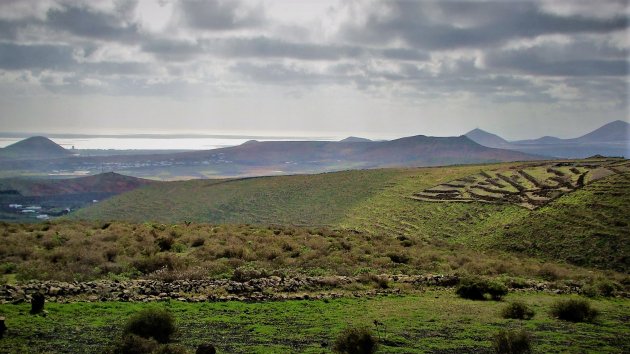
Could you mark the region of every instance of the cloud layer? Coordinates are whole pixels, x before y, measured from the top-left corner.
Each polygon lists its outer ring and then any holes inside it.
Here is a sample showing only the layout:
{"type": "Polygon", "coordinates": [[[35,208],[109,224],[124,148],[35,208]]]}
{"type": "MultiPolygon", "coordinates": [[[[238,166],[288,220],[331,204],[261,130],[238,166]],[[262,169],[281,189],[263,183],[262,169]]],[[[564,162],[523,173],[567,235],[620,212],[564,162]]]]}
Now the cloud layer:
{"type": "Polygon", "coordinates": [[[32,96],[53,94],[62,97],[75,97],[88,94],[121,97],[211,98],[274,92],[280,97],[310,97],[317,102],[319,93],[340,90],[353,96],[386,101],[412,108],[429,100],[441,100],[445,103],[486,102],[490,111],[495,105],[534,104],[549,108],[581,105],[583,109],[614,115],[611,119],[625,119],[628,103],[628,1],[598,1],[336,1],[297,5],[291,2],[219,0],[171,1],[128,1],[100,2],[67,0],[15,1],[0,2],[0,88],[3,93],[32,96]]]}

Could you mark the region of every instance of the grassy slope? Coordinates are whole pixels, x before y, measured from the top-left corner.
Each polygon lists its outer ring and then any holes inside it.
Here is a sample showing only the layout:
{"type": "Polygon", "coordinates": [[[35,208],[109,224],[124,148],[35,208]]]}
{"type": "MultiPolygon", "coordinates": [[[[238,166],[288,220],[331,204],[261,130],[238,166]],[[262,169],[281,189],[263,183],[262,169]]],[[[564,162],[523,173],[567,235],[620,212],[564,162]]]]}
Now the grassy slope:
{"type": "Polygon", "coordinates": [[[475,203],[446,203],[423,202],[408,198],[414,193],[439,184],[470,175],[489,168],[494,168],[498,165],[469,165],[461,166],[417,169],[413,174],[402,176],[396,182],[348,212],[345,219],[341,222],[342,226],[369,232],[411,236],[415,236],[430,242],[436,239],[453,241],[475,246],[486,240],[481,237],[488,229],[498,227],[527,215],[527,210],[516,206],[475,203]]]}
{"type": "Polygon", "coordinates": [[[402,235],[429,243],[454,242],[478,249],[499,248],[521,251],[539,257],[564,260],[583,265],[627,271],[630,201],[630,190],[627,186],[627,175],[607,178],[581,190],[562,197],[543,208],[533,212],[517,206],[476,203],[423,202],[408,198],[413,194],[433,186],[485,170],[518,164],[517,163],[495,165],[470,165],[430,168],[366,170],[324,174],[246,179],[227,182],[215,181],[194,181],[178,182],[163,186],[145,188],[104,201],[100,205],[81,210],[70,217],[80,219],[120,219],[134,221],[156,220],[170,222],[187,220],[217,223],[320,225],[336,226],[389,236],[402,235]]]}
{"type": "Polygon", "coordinates": [[[532,212],[525,218],[516,223],[510,224],[508,229],[499,229],[493,240],[499,247],[509,250],[523,252],[530,255],[564,260],[584,266],[609,267],[622,272],[630,272],[630,174],[626,173],[609,177],[563,197],[546,206],[532,212]]]}
{"type": "Polygon", "coordinates": [[[95,303],[47,304],[48,317],[28,315],[29,305],[0,305],[0,315],[6,316],[9,331],[0,342],[0,352],[14,353],[31,352],[71,352],[100,353],[121,335],[121,324],[135,311],[149,306],[165,307],[175,314],[179,331],[173,340],[192,352],[197,345],[210,342],[216,345],[219,352],[242,353],[328,353],[336,335],[347,325],[364,326],[374,329],[373,320],[379,320],[385,329],[380,335],[387,339],[380,351],[384,353],[490,353],[492,336],[501,329],[523,327],[532,332],[535,352],[541,353],[562,351],[573,352],[621,353],[630,351],[629,341],[625,340],[629,329],[626,319],[630,316],[630,307],[626,299],[599,299],[593,301],[596,308],[602,312],[600,322],[592,324],[586,323],[575,324],[553,319],[548,314],[551,302],[567,296],[527,293],[515,293],[507,296],[506,302],[520,300],[530,304],[537,313],[531,321],[507,320],[500,318],[499,313],[505,302],[484,302],[465,300],[456,297],[451,290],[430,290],[416,295],[354,299],[349,298],[326,301],[297,301],[254,303],[235,302],[190,304],[175,301],[159,304],[123,303],[95,303]]]}
{"type": "Polygon", "coordinates": [[[145,188],[107,200],[95,207],[78,211],[71,217],[79,219],[113,219],[143,222],[147,220],[174,222],[183,220],[216,223],[222,223],[334,225],[345,215],[346,211],[385,187],[387,182],[397,177],[401,172],[397,170],[372,170],[368,171],[350,171],[328,174],[287,176],[241,179],[229,181],[203,180],[172,182],[166,185],[145,188]]]}

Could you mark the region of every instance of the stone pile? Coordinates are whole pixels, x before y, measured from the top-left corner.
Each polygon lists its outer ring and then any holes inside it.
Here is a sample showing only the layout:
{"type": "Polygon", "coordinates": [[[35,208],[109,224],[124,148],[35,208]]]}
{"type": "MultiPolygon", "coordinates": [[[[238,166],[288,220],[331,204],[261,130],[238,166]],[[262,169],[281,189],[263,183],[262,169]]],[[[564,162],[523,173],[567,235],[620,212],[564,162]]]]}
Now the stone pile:
{"type": "MultiPolygon", "coordinates": [[[[345,296],[370,296],[396,294],[400,292],[399,288],[376,289],[364,291],[346,291],[345,288],[354,283],[365,283],[365,278],[345,276],[306,277],[290,277],[284,278],[273,276],[243,281],[237,281],[226,279],[186,280],[165,281],[157,280],[101,280],[85,282],[31,281],[12,285],[8,284],[0,286],[0,303],[18,303],[31,301],[35,293],[43,294],[48,302],[61,302],[84,301],[92,302],[105,301],[124,301],[145,302],[173,300],[192,302],[217,301],[265,301],[306,299],[327,299],[345,296]]],[[[427,286],[450,287],[457,285],[459,277],[451,275],[381,275],[390,285],[399,284],[408,284],[416,289],[427,286]]],[[[531,283],[524,290],[551,291],[547,283],[531,283]]],[[[553,289],[554,292],[567,293],[579,291],[568,287],[564,289],[553,289]]]]}

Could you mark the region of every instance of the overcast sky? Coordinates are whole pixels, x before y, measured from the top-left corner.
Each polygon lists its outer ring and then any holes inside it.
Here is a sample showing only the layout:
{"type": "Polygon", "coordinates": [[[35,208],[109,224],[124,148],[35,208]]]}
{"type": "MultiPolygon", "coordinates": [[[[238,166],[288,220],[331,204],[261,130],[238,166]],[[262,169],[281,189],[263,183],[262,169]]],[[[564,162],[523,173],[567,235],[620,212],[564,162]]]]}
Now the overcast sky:
{"type": "Polygon", "coordinates": [[[510,139],[535,138],[544,135],[575,137],[616,119],[629,120],[628,53],[630,42],[628,1],[326,1],[322,0],[244,1],[233,0],[183,1],[52,1],[4,0],[0,2],[0,130],[6,132],[129,133],[223,133],[359,136],[386,138],[420,134],[444,136],[460,135],[477,126],[510,139]]]}

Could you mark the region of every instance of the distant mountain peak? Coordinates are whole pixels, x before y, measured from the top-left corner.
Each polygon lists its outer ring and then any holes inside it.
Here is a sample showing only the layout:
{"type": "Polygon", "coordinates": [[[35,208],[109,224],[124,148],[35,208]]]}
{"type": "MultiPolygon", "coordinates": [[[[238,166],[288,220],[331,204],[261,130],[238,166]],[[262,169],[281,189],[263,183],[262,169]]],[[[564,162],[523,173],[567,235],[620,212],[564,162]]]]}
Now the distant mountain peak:
{"type": "Polygon", "coordinates": [[[607,142],[626,141],[630,141],[630,123],[622,120],[615,120],[591,132],[579,137],[573,140],[580,142],[592,143],[595,142],[607,142]]]}
{"type": "Polygon", "coordinates": [[[498,148],[504,148],[509,146],[509,142],[497,135],[490,133],[479,128],[475,128],[464,135],[464,136],[473,141],[479,144],[487,147],[498,148]]]}
{"type": "Polygon", "coordinates": [[[366,138],[351,136],[348,137],[339,141],[340,142],[372,142],[372,140],[366,138]]]}
{"type": "Polygon", "coordinates": [[[15,158],[42,159],[64,157],[71,155],[71,152],[65,149],[46,137],[42,136],[33,136],[17,142],[1,149],[3,155],[10,158],[15,158]]]}

